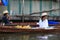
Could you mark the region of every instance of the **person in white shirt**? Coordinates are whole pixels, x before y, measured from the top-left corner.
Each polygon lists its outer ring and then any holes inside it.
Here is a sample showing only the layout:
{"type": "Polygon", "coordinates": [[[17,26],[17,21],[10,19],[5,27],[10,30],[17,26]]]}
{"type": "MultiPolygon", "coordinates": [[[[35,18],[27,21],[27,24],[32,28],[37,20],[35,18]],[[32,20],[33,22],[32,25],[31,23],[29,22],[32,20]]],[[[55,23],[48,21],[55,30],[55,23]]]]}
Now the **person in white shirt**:
{"type": "Polygon", "coordinates": [[[41,17],[38,24],[39,24],[39,28],[48,28],[49,27],[48,24],[48,19],[47,18],[48,14],[46,13],[42,13],[41,17]]]}

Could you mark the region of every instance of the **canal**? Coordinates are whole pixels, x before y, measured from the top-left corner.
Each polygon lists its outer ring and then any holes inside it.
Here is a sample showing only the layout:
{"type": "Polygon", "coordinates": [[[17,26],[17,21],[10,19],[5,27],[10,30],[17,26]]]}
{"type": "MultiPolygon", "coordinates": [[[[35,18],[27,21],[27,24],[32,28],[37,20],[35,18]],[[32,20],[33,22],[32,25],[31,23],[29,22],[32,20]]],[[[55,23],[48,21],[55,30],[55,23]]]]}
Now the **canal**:
{"type": "Polygon", "coordinates": [[[60,40],[60,34],[18,34],[20,33],[16,34],[12,33],[14,34],[10,33],[0,33],[0,40],[60,40]]]}

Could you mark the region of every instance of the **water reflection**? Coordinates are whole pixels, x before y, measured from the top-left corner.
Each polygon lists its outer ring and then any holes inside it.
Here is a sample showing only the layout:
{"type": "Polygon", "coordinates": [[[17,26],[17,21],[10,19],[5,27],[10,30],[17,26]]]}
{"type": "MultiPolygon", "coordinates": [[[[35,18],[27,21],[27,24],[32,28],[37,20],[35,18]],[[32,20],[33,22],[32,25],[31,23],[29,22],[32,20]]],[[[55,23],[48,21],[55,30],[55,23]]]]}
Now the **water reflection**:
{"type": "Polygon", "coordinates": [[[42,36],[38,36],[37,38],[41,40],[48,40],[48,36],[46,35],[42,36]]]}
{"type": "Polygon", "coordinates": [[[0,40],[60,40],[60,34],[48,34],[44,35],[40,34],[0,34],[0,40]]]}

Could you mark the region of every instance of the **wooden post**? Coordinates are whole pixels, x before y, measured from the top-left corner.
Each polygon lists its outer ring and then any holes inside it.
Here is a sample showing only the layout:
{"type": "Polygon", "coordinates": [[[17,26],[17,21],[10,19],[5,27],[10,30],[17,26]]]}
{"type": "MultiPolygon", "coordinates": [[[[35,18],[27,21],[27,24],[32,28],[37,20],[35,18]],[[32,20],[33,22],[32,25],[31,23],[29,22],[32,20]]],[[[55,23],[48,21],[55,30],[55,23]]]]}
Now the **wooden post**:
{"type": "Polygon", "coordinates": [[[32,12],[32,0],[30,0],[30,15],[32,12]]]}
{"type": "Polygon", "coordinates": [[[12,0],[8,0],[8,4],[7,9],[9,12],[10,15],[10,1],[12,0]]]}
{"type": "MultiPolygon", "coordinates": [[[[49,6],[50,5],[49,7],[50,11],[52,8],[52,0],[50,0],[49,6]]],[[[52,11],[51,10],[50,12],[50,17],[52,15],[52,11]]]]}
{"type": "MultiPolygon", "coordinates": [[[[40,12],[42,12],[42,0],[40,0],[40,12]]],[[[40,14],[41,16],[41,13],[40,14]]]]}

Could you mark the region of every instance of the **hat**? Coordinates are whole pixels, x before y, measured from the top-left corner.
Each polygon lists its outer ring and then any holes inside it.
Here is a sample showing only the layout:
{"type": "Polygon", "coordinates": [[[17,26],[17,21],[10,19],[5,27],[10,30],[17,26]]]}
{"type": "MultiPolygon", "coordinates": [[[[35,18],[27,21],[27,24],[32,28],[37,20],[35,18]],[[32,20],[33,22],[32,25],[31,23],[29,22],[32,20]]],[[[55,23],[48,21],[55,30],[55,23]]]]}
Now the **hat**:
{"type": "Polygon", "coordinates": [[[9,12],[6,10],[2,13],[5,14],[9,12]]]}
{"type": "Polygon", "coordinates": [[[42,16],[49,15],[46,13],[42,13],[41,17],[42,16]]]}

